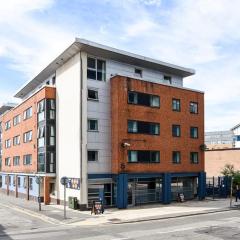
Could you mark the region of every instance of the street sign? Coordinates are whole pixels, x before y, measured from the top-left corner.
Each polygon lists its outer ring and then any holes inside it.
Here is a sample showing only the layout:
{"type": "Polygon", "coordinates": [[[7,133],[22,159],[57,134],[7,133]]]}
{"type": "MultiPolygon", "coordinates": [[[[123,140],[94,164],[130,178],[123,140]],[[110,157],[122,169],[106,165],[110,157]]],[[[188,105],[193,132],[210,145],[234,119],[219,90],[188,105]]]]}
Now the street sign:
{"type": "Polygon", "coordinates": [[[68,183],[68,178],[66,177],[62,177],[60,181],[63,186],[66,186],[68,183]]]}

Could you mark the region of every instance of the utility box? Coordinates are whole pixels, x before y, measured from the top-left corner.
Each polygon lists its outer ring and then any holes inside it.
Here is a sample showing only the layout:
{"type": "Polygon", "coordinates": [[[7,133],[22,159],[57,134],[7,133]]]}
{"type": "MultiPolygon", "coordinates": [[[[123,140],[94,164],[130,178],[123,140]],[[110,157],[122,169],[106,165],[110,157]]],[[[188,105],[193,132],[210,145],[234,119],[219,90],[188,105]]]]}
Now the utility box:
{"type": "Polygon", "coordinates": [[[69,207],[70,208],[76,210],[78,206],[78,202],[77,197],[69,197],[68,203],[69,207]]]}

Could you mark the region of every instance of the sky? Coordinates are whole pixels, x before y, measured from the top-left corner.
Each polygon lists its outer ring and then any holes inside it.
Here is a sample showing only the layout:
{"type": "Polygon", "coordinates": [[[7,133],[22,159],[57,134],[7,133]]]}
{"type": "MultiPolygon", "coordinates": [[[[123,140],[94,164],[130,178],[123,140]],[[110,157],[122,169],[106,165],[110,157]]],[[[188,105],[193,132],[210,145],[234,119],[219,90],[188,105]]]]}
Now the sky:
{"type": "Polygon", "coordinates": [[[183,66],[195,69],[196,75],[184,79],[184,86],[205,91],[205,131],[228,130],[240,122],[240,16],[239,12],[240,6],[239,0],[121,0],[2,0],[0,6],[0,103],[13,102],[18,101],[12,97],[24,83],[32,79],[51,61],[73,42],[76,37],[83,38],[113,47],[183,66]]]}

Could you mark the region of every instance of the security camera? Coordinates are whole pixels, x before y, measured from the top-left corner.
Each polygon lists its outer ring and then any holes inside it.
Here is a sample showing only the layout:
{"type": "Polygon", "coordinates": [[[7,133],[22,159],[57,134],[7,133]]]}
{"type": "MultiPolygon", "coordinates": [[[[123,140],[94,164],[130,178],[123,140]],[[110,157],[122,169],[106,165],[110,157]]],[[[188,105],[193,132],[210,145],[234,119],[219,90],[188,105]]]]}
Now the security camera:
{"type": "Polygon", "coordinates": [[[123,144],[122,142],[122,147],[126,148],[124,147],[130,147],[130,144],[125,142],[123,144]]]}

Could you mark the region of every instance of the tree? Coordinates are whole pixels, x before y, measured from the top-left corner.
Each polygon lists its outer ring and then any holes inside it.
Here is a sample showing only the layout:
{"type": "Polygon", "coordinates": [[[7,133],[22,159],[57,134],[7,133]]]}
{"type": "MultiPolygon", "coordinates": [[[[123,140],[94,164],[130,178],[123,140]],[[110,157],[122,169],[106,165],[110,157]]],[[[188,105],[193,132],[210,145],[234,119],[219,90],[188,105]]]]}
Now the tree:
{"type": "Polygon", "coordinates": [[[225,176],[234,176],[235,172],[234,167],[234,165],[230,164],[226,164],[222,170],[221,173],[222,174],[225,176]]]}

